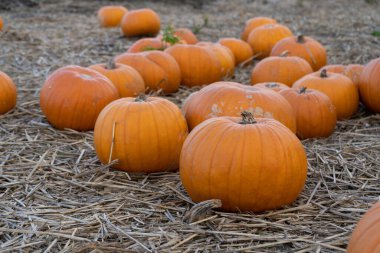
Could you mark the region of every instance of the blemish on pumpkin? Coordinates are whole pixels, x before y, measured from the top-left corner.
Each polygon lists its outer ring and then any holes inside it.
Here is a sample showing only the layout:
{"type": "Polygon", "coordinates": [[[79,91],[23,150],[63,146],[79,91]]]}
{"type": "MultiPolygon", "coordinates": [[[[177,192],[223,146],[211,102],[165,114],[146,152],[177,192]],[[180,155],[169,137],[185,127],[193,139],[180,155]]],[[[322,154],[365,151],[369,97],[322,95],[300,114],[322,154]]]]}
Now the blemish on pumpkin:
{"type": "Polygon", "coordinates": [[[84,79],[89,80],[93,79],[92,78],[90,75],[84,74],[80,74],[79,76],[84,79]]]}

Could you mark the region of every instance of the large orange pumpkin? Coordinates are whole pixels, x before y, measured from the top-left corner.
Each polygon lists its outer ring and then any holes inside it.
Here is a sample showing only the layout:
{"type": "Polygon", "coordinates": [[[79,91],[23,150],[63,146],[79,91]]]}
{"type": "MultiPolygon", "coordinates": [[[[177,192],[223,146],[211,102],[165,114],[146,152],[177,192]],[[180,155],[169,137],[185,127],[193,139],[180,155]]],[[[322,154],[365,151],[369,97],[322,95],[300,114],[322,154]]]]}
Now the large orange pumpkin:
{"type": "Polygon", "coordinates": [[[276,120],[263,118],[254,119],[250,113],[244,112],[242,117],[223,117],[210,119],[200,124],[190,133],[183,146],[180,159],[180,174],[183,185],[193,201],[199,202],[211,199],[220,199],[222,203],[222,210],[235,212],[246,211],[252,211],[257,212],[274,209],[292,203],[302,190],[305,183],[307,171],[307,162],[305,150],[296,136],[288,129],[276,120]]]}
{"type": "Polygon", "coordinates": [[[135,53],[147,51],[156,50],[164,50],[167,46],[168,45],[158,38],[143,38],[139,40],[138,40],[131,45],[128,49],[127,52],[130,53],[135,53]]]}
{"type": "Polygon", "coordinates": [[[182,40],[186,42],[188,44],[194,44],[198,43],[198,40],[196,36],[190,29],[186,28],[176,28],[174,31],[174,35],[178,37],[182,40]]]}
{"type": "Polygon", "coordinates": [[[153,9],[145,8],[141,9],[129,11],[125,14],[121,22],[121,27],[123,34],[127,37],[139,36],[143,35],[154,36],[158,34],[160,30],[160,18],[157,13],[152,10],[153,9]]]}
{"type": "Polygon", "coordinates": [[[128,9],[122,6],[104,6],[99,9],[99,10],[97,14],[99,22],[102,27],[114,27],[119,26],[121,21],[123,17],[128,11],[128,9]]]}
{"type": "Polygon", "coordinates": [[[16,106],[17,96],[17,89],[11,78],[6,74],[4,72],[0,71],[0,115],[5,114],[16,106]]]}
{"type": "Polygon", "coordinates": [[[337,116],[338,120],[347,119],[349,118],[357,111],[359,103],[359,96],[357,88],[349,78],[343,75],[329,72],[323,70],[319,72],[315,72],[305,76],[294,83],[293,87],[296,88],[306,87],[306,88],[318,90],[324,93],[329,97],[336,108],[337,116]]]}
{"type": "Polygon", "coordinates": [[[223,38],[218,41],[218,43],[230,49],[234,56],[235,60],[235,65],[241,64],[242,63],[243,65],[247,63],[252,59],[253,53],[251,48],[249,44],[246,42],[242,40],[234,38],[223,38]]]}
{"type": "Polygon", "coordinates": [[[322,68],[325,69],[329,72],[332,72],[342,74],[346,76],[351,79],[356,86],[359,87],[360,77],[361,74],[364,68],[364,66],[359,64],[351,64],[347,65],[328,65],[322,68]]]}
{"type": "Polygon", "coordinates": [[[161,90],[165,93],[171,93],[177,91],[179,87],[181,79],[181,74],[180,69],[175,59],[171,55],[161,51],[145,51],[147,52],[135,53],[125,53],[115,57],[115,62],[131,66],[138,71],[143,78],[147,89],[155,91],[161,90]]]}
{"type": "Polygon", "coordinates": [[[114,84],[117,89],[119,93],[120,97],[133,97],[145,92],[145,86],[144,81],[140,74],[133,68],[127,65],[120,64],[116,64],[112,61],[108,64],[98,64],[88,67],[97,71],[107,77],[114,84]]]}
{"type": "Polygon", "coordinates": [[[264,82],[262,83],[258,83],[254,85],[254,87],[259,88],[269,89],[273,91],[278,92],[284,90],[290,89],[289,86],[286,85],[278,82],[264,82]]]}
{"type": "Polygon", "coordinates": [[[245,26],[241,35],[241,39],[245,41],[247,41],[248,38],[251,31],[256,28],[267,24],[276,24],[277,22],[276,20],[271,18],[265,17],[257,17],[249,19],[245,22],[245,26]]]}
{"type": "Polygon", "coordinates": [[[71,65],[59,69],[55,71],[48,77],[40,91],[40,107],[47,119],[55,128],[60,129],[69,128],[80,131],[93,130],[95,122],[101,110],[108,104],[114,100],[118,99],[119,95],[117,90],[108,78],[94,70],[77,66],[71,65]]]}
{"type": "Polygon", "coordinates": [[[380,113],[380,57],[369,62],[364,68],[360,76],[359,89],[362,100],[366,107],[373,112],[380,113]]]}
{"type": "Polygon", "coordinates": [[[287,52],[289,56],[297,56],[302,58],[309,62],[309,63],[315,72],[327,64],[327,57],[326,48],[313,38],[301,35],[300,35],[298,36],[294,36],[282,39],[275,44],[270,54],[272,56],[278,56],[286,52],[287,52]]]}
{"type": "Polygon", "coordinates": [[[179,108],[171,102],[163,98],[155,97],[140,97],[136,98],[124,98],[116,100],[103,109],[96,122],[94,133],[94,144],[98,157],[103,164],[107,164],[114,160],[119,160],[112,167],[116,169],[132,172],[155,172],[176,170],[178,167],[180,152],[184,141],[188,133],[186,122],[179,108]]]}

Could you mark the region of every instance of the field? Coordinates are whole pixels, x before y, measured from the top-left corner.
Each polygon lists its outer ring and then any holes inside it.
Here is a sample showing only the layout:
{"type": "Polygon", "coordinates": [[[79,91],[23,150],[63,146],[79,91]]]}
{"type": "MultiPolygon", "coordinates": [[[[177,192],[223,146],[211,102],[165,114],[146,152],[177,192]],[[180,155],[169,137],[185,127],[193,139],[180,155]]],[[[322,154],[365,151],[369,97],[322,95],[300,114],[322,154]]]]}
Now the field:
{"type": "MultiPolygon", "coordinates": [[[[0,14],[6,22],[5,28],[0,34],[0,70],[10,75],[18,86],[18,108],[0,117],[0,252],[273,252],[344,252],[353,229],[359,219],[380,196],[380,115],[369,114],[362,106],[352,119],[339,122],[335,133],[327,139],[312,139],[303,141],[308,157],[308,175],[305,187],[296,202],[279,210],[262,213],[225,213],[211,209],[213,201],[195,206],[181,185],[178,172],[154,174],[127,174],[100,164],[93,149],[93,132],[57,131],[48,124],[39,107],[39,91],[47,76],[55,69],[70,64],[86,66],[105,61],[125,51],[134,42],[121,36],[119,29],[100,29],[95,12],[104,4],[122,4],[131,9],[150,7],[159,13],[163,26],[170,24],[178,27],[199,28],[198,38],[204,41],[216,41],[222,37],[238,37],[246,19],[257,16],[271,16],[290,27],[295,34],[302,33],[314,37],[327,47],[330,63],[353,63],[366,64],[369,60],[380,56],[380,39],[373,32],[380,29],[380,5],[362,0],[349,1],[339,0],[308,1],[304,0],[242,0],[230,1],[226,0],[200,1],[92,1],[49,1],[19,1],[0,2],[0,14]]],[[[180,106],[185,98],[196,89],[181,88],[179,92],[166,97],[180,106]]],[[[249,74],[252,67],[237,69],[233,80],[249,84],[249,74]]]]}

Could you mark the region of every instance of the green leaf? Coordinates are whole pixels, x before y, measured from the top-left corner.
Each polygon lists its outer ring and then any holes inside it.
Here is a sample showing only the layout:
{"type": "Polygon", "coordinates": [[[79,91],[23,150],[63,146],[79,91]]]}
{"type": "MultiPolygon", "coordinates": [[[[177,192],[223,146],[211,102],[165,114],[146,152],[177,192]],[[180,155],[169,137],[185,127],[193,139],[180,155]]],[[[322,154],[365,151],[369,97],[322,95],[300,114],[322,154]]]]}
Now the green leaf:
{"type": "Polygon", "coordinates": [[[373,31],[371,34],[371,35],[376,37],[380,37],[380,30],[375,30],[377,31],[373,31]]]}

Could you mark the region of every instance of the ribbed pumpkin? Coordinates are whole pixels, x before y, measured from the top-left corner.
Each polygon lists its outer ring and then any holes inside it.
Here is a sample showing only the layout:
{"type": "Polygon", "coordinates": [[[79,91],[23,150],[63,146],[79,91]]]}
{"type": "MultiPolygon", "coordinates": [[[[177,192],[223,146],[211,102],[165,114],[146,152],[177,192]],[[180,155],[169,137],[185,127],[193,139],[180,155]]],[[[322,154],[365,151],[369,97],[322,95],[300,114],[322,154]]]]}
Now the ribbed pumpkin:
{"type": "Polygon", "coordinates": [[[297,136],[301,139],[324,137],[330,136],[333,132],[336,125],[337,116],[335,107],[329,97],[323,93],[315,90],[302,87],[299,89],[291,89],[283,90],[279,92],[291,105],[295,114],[297,122],[297,136]]]}
{"type": "Polygon", "coordinates": [[[258,212],[268,210],[275,209],[293,202],[302,190],[306,180],[307,166],[306,153],[300,141],[290,130],[276,120],[263,118],[253,119],[250,113],[244,112],[242,117],[223,117],[209,119],[198,126],[190,133],[183,146],[180,159],[180,174],[183,185],[193,201],[199,202],[211,199],[220,199],[222,203],[222,210],[231,212],[250,211],[258,212]]]}
{"type": "Polygon", "coordinates": [[[247,42],[249,43],[253,51],[253,55],[257,56],[258,59],[262,59],[269,56],[271,52],[273,46],[279,41],[290,36],[292,36],[292,32],[286,26],[278,24],[269,24],[267,25],[259,26],[250,32],[247,42]]]}
{"type": "Polygon", "coordinates": [[[366,107],[373,112],[380,113],[380,57],[369,62],[364,68],[362,72],[360,77],[359,88],[361,98],[366,107]]]}
{"type": "Polygon", "coordinates": [[[121,21],[123,17],[128,11],[128,9],[122,6],[104,6],[99,9],[99,10],[97,14],[98,19],[102,27],[115,27],[119,26],[121,21]]]}
{"type": "Polygon", "coordinates": [[[0,72],[0,115],[5,114],[16,106],[17,98],[17,89],[11,78],[5,73],[1,71],[0,72]]]}
{"type": "Polygon", "coordinates": [[[130,172],[156,172],[176,170],[178,168],[180,152],[184,141],[188,133],[186,122],[179,108],[171,102],[163,98],[155,97],[149,97],[147,98],[140,97],[136,98],[125,98],[119,99],[110,104],[102,110],[96,122],[94,133],[94,143],[97,156],[104,165],[116,159],[119,161],[111,167],[130,172]]]}
{"type": "Polygon", "coordinates": [[[352,80],[354,84],[358,87],[359,86],[360,78],[361,73],[363,72],[364,66],[359,64],[351,64],[347,65],[328,65],[322,68],[325,69],[329,72],[332,72],[342,74],[346,76],[352,80]]]}
{"type": "Polygon", "coordinates": [[[327,72],[323,70],[319,72],[315,72],[305,76],[294,83],[293,87],[296,88],[306,87],[306,88],[318,90],[324,93],[329,97],[336,108],[337,116],[338,120],[347,119],[349,118],[357,111],[359,103],[359,96],[358,91],[356,87],[350,79],[343,75],[335,73],[327,72]]]}
{"type": "Polygon", "coordinates": [[[246,110],[251,112],[257,117],[273,118],[279,121],[289,128],[291,131],[296,132],[296,122],[294,114],[290,104],[280,95],[273,91],[232,82],[218,82],[202,88],[200,91],[194,93],[186,99],[182,108],[190,129],[192,129],[202,122],[212,117],[231,116],[239,116],[241,112],[246,110]]]}
{"type": "Polygon", "coordinates": [[[368,210],[360,220],[356,226],[351,236],[347,249],[347,253],[376,253],[380,252],[380,202],[377,202],[368,210]]]}
{"type": "Polygon", "coordinates": [[[327,65],[322,67],[322,69],[324,69],[328,72],[343,74],[344,70],[345,70],[345,66],[341,64],[335,64],[333,65],[327,65]]]}
{"type": "Polygon", "coordinates": [[[174,32],[174,36],[175,35],[186,42],[188,44],[194,44],[198,43],[198,40],[196,36],[190,29],[184,28],[176,28],[174,32]]]}
{"type": "Polygon", "coordinates": [[[232,52],[229,48],[222,45],[218,43],[204,42],[200,42],[196,44],[200,46],[208,47],[213,51],[219,60],[221,65],[221,69],[222,77],[229,77],[233,76],[235,67],[235,61],[234,56],[232,52]]]}
{"type": "Polygon", "coordinates": [[[145,92],[145,86],[144,81],[140,74],[133,68],[127,65],[119,64],[115,64],[112,59],[108,64],[98,64],[88,67],[97,71],[107,77],[114,85],[117,89],[119,93],[120,97],[133,97],[145,92]]]}
{"type": "Polygon", "coordinates": [[[170,93],[174,92],[178,90],[180,84],[181,76],[180,69],[175,59],[171,55],[161,51],[145,51],[147,52],[135,53],[125,53],[115,57],[115,62],[131,66],[138,71],[143,78],[147,89],[155,91],[161,90],[165,93],[170,93]]]}
{"type": "Polygon", "coordinates": [[[158,34],[160,30],[160,18],[157,13],[152,10],[153,9],[145,8],[141,9],[129,11],[125,14],[121,22],[121,27],[123,34],[127,37],[139,36],[143,35],[154,36],[158,34]]]}
{"type": "Polygon", "coordinates": [[[167,46],[168,45],[161,40],[157,38],[144,38],[139,40],[138,40],[131,45],[128,49],[127,52],[130,53],[135,53],[147,51],[156,50],[164,50],[167,46]]]}
{"type": "Polygon", "coordinates": [[[220,80],[222,76],[221,68],[221,64],[218,58],[213,51],[209,48],[196,45],[191,45],[177,44],[165,50],[168,53],[174,57],[179,65],[181,70],[181,84],[190,87],[213,83],[220,80]]]}
{"type": "Polygon", "coordinates": [[[245,22],[245,26],[241,35],[241,39],[245,41],[247,41],[249,35],[252,30],[260,26],[262,26],[268,24],[276,24],[277,22],[276,20],[271,18],[265,17],[256,17],[250,19],[245,22]]]}
{"type": "Polygon", "coordinates": [[[262,83],[258,83],[254,85],[254,87],[259,88],[269,89],[273,91],[278,92],[284,90],[290,89],[289,86],[286,85],[278,82],[264,82],[262,83]]]}
{"type": "Polygon", "coordinates": [[[294,36],[282,39],[275,44],[270,54],[272,56],[278,56],[287,51],[289,56],[297,56],[302,58],[309,62],[309,63],[315,72],[327,64],[327,56],[326,49],[319,42],[312,38],[306,36],[301,35],[297,36],[294,36]]]}
{"type": "Polygon", "coordinates": [[[273,56],[265,59],[256,64],[251,73],[251,83],[254,84],[264,82],[279,82],[288,85],[290,88],[293,84],[293,83],[302,77],[313,72],[311,67],[308,62],[303,59],[299,57],[285,56],[273,56]]]}
{"type": "Polygon", "coordinates": [[[253,53],[251,48],[249,44],[246,42],[242,40],[234,38],[223,38],[218,41],[218,43],[230,49],[234,56],[235,61],[235,65],[238,65],[242,63],[243,65],[247,63],[252,59],[253,53]]]}
{"type": "Polygon", "coordinates": [[[109,103],[119,98],[118,91],[108,78],[94,70],[73,65],[70,65],[56,70],[48,77],[40,91],[40,107],[47,119],[55,128],[60,129],[69,128],[80,131],[93,130],[95,122],[101,110],[109,103]]]}

